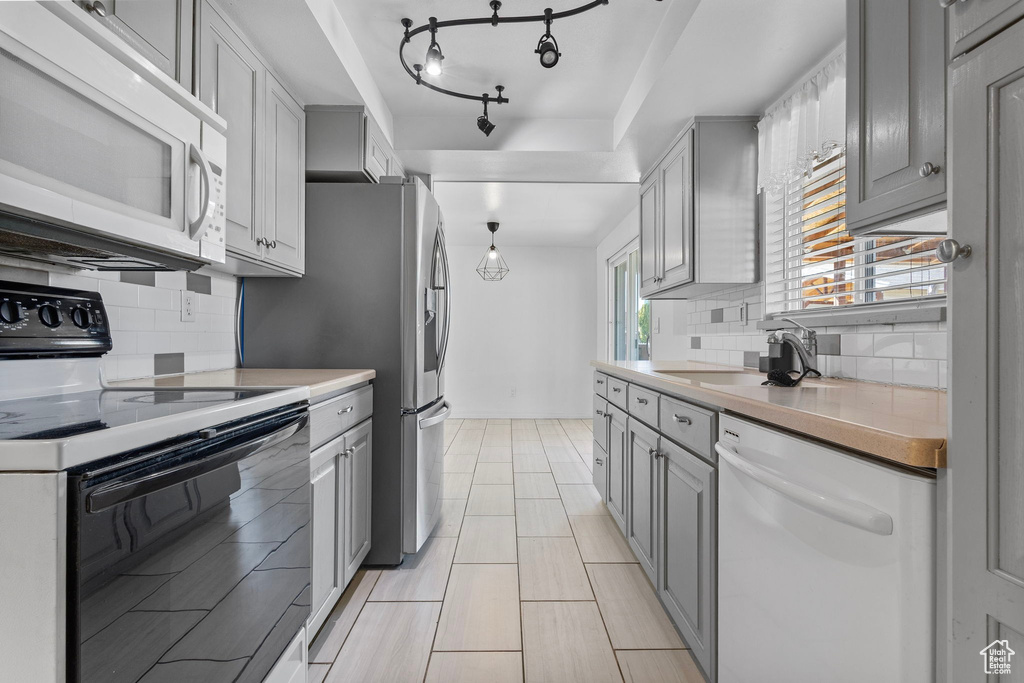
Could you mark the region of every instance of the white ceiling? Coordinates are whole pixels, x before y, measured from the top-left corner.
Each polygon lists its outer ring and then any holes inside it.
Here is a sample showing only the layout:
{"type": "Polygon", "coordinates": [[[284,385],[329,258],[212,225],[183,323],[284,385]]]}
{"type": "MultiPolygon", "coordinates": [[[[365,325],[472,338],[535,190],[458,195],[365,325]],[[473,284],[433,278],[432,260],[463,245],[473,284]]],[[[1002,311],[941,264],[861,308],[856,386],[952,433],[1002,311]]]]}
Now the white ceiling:
{"type": "MultiPolygon", "coordinates": [[[[617,0],[552,25],[563,56],[555,69],[542,69],[533,50],[544,29],[542,24],[454,27],[439,30],[438,40],[446,56],[442,85],[455,89],[492,94],[495,83],[505,84],[510,103],[490,109],[496,130],[487,138],[475,128],[481,104],[447,97],[416,85],[403,70],[397,55],[403,32],[400,20],[409,16],[418,27],[433,15],[439,19],[490,16],[487,0],[221,0],[227,10],[304,104],[364,103],[392,141],[408,171],[433,175],[453,240],[487,241],[483,224],[492,217],[504,223],[500,235],[510,243],[591,244],[636,205],[636,184],[690,118],[696,115],[758,115],[844,39],[846,0],[617,0]]],[[[583,4],[584,0],[506,0],[501,15],[539,14],[550,4],[557,11],[583,4]]],[[[421,34],[406,48],[410,63],[421,61],[429,39],[421,34]]]]}
{"type": "Polygon", "coordinates": [[[489,242],[488,220],[501,223],[495,244],[515,246],[594,246],[620,222],[635,203],[638,191],[636,184],[560,183],[500,183],[434,182],[434,193],[444,215],[446,239],[450,244],[486,246],[489,242]]]}

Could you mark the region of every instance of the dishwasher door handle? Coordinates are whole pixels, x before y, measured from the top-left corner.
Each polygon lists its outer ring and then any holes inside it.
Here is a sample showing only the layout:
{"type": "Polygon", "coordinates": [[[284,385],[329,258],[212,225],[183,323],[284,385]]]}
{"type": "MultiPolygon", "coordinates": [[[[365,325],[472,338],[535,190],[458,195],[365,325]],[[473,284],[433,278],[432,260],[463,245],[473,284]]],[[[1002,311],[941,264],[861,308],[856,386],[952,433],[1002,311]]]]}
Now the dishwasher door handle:
{"type": "Polygon", "coordinates": [[[890,515],[861,502],[834,498],[791,481],[754,464],[743,458],[738,453],[719,441],[714,447],[720,457],[730,465],[750,478],[775,491],[803,508],[834,520],[878,535],[887,536],[893,534],[893,521],[890,515]]]}

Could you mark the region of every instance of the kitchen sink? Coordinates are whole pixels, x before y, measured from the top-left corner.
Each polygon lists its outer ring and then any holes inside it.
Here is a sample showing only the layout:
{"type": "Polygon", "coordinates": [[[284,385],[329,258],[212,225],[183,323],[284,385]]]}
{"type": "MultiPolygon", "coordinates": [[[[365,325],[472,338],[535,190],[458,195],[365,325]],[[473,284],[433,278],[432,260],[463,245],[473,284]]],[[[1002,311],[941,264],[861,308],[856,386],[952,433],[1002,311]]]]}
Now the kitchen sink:
{"type": "MultiPolygon", "coordinates": [[[[658,373],[708,385],[749,386],[760,386],[766,379],[764,375],[739,372],[673,371],[662,371],[658,373]]],[[[823,384],[806,379],[799,384],[797,388],[824,389],[838,388],[834,385],[823,384]]]]}

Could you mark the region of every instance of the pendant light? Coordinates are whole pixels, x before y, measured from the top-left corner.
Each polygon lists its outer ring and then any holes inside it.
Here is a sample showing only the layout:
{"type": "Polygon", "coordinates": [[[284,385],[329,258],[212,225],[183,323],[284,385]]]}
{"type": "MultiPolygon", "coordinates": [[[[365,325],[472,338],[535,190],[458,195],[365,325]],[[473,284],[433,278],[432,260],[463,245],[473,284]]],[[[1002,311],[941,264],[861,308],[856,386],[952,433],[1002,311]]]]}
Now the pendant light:
{"type": "Polygon", "coordinates": [[[508,274],[509,268],[494,243],[494,233],[496,233],[499,227],[499,222],[487,222],[487,228],[491,233],[491,244],[478,266],[476,270],[485,281],[500,281],[508,274]]]}

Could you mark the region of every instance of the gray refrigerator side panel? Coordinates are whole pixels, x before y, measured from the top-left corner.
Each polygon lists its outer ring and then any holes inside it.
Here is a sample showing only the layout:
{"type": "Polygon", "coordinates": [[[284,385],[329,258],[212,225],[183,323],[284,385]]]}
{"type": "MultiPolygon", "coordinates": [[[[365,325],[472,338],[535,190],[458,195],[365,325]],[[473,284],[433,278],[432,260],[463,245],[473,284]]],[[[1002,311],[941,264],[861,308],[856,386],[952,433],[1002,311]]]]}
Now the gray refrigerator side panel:
{"type": "Polygon", "coordinates": [[[402,560],[402,447],[401,438],[402,360],[401,326],[402,186],[311,183],[306,185],[306,275],[295,280],[251,278],[245,280],[245,310],[244,325],[245,367],[316,368],[367,368],[376,370],[373,422],[372,547],[365,561],[369,564],[394,565],[402,560]]]}

